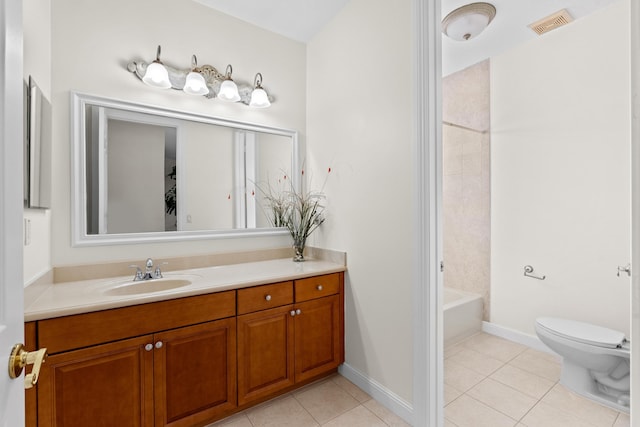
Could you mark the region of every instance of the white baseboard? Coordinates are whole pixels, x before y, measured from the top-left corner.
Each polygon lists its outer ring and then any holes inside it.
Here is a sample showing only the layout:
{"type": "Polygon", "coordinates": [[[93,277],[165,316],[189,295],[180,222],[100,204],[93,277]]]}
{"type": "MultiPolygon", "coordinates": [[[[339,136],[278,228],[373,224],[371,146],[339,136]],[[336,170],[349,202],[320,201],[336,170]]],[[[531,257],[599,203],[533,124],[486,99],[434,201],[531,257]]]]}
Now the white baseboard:
{"type": "Polygon", "coordinates": [[[371,396],[371,397],[411,425],[413,421],[413,409],[412,405],[379,383],[363,374],[349,365],[345,363],[339,367],[340,374],[371,396]]]}
{"type": "Polygon", "coordinates": [[[483,321],[482,327],[482,331],[517,343],[525,345],[536,350],[552,354],[556,354],[543,343],[539,339],[537,336],[527,334],[489,322],[483,321]]]}

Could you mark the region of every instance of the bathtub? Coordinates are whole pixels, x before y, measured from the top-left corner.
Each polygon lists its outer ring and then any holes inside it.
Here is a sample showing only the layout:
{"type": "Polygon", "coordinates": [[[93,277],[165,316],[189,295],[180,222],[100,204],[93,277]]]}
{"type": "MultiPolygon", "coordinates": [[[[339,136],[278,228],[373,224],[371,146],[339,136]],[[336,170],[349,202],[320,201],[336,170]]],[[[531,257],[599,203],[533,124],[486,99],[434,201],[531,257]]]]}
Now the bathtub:
{"type": "Polygon", "coordinates": [[[483,300],[480,295],[445,287],[443,294],[444,346],[454,343],[472,335],[481,330],[483,315],[483,300]]]}

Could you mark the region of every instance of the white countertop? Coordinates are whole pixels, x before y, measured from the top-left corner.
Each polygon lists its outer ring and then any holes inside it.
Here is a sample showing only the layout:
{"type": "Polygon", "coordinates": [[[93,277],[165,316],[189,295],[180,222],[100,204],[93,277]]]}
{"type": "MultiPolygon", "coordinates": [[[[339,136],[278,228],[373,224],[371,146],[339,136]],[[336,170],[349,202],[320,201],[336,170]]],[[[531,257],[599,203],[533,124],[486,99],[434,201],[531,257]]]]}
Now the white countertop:
{"type": "Polygon", "coordinates": [[[32,321],[141,304],[235,289],[257,285],[297,279],[319,275],[345,271],[346,267],[342,264],[319,260],[307,260],[303,262],[293,262],[291,258],[270,260],[169,272],[163,274],[165,280],[187,278],[192,284],[168,290],[129,295],[109,295],[109,291],[116,287],[132,281],[132,276],[116,277],[70,282],[46,284],[33,300],[25,300],[25,321],[32,321]]]}

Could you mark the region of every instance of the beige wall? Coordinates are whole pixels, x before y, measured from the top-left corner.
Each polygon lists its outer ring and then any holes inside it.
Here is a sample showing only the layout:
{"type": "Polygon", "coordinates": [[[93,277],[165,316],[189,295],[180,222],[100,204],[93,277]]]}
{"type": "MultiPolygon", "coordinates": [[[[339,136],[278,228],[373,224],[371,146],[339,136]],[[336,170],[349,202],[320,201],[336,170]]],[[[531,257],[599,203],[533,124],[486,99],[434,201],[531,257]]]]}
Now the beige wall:
{"type": "Polygon", "coordinates": [[[484,320],[489,320],[490,298],[490,111],[489,59],[443,78],[443,241],[445,269],[444,274],[444,286],[482,295],[484,302],[484,320]]]}
{"type": "MultiPolygon", "coordinates": [[[[51,0],[23,0],[24,62],[24,76],[26,82],[30,74],[34,78],[46,98],[51,100],[51,46],[50,42],[51,30],[51,0]]],[[[40,209],[24,209],[24,217],[29,223],[31,240],[29,245],[24,245],[23,264],[24,283],[27,284],[35,278],[40,276],[51,268],[51,211],[40,209]]]]}
{"type": "Polygon", "coordinates": [[[492,287],[491,322],[528,334],[534,334],[534,320],[540,316],[555,316],[590,322],[630,333],[629,277],[616,277],[616,267],[630,262],[630,64],[629,1],[621,1],[588,17],[579,20],[491,60],[492,197],[491,272],[492,287]],[[544,281],[523,277],[523,268],[530,263],[537,273],[547,277],[544,281]]]}
{"type": "Polygon", "coordinates": [[[254,249],[289,245],[289,237],[243,238],[172,243],[80,248],[70,246],[70,169],[69,94],[71,90],[233,119],[299,130],[304,141],[305,130],[306,58],[305,45],[260,29],[191,1],[153,0],[116,0],[107,2],[95,0],[58,0],[52,6],[52,85],[54,157],[52,250],[53,265],[64,265],[120,259],[130,259],[254,249]],[[189,96],[174,90],[163,91],[147,87],[125,68],[132,59],[153,60],[158,43],[162,45],[162,59],[166,64],[188,68],[192,54],[196,54],[200,64],[211,64],[223,70],[230,62],[233,66],[235,80],[252,83],[255,73],[261,72],[264,77],[264,87],[277,98],[270,109],[262,110],[251,109],[245,106],[189,96]]]}
{"type": "Polygon", "coordinates": [[[411,311],[412,279],[412,186],[412,150],[411,1],[396,1],[391,8],[388,2],[380,0],[352,0],[308,45],[307,126],[308,136],[307,171],[314,174],[312,186],[316,189],[322,185],[328,168],[332,169],[326,183],[328,214],[327,220],[312,242],[324,247],[347,251],[349,269],[346,276],[346,364],[396,394],[407,403],[412,400],[412,315],[411,311]]]}

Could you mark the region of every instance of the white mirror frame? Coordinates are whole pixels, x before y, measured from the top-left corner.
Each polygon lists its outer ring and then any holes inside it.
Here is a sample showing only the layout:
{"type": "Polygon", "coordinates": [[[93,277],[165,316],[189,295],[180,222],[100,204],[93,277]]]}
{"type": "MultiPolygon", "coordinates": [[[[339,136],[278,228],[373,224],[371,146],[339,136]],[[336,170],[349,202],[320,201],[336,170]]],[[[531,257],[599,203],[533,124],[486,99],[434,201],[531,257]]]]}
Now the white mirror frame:
{"type": "Polygon", "coordinates": [[[291,175],[293,188],[300,189],[300,151],[297,131],[207,116],[202,114],[170,109],[76,92],[71,92],[71,128],[72,132],[71,171],[71,235],[73,247],[108,245],[130,244],[226,238],[277,235],[286,235],[288,230],[281,228],[246,228],[214,230],[155,232],[108,234],[87,234],[87,217],[86,206],[87,200],[86,175],[86,139],[85,113],[87,105],[126,110],[136,113],[160,115],[166,118],[186,120],[249,131],[265,133],[290,137],[292,141],[291,175]]]}

